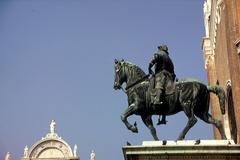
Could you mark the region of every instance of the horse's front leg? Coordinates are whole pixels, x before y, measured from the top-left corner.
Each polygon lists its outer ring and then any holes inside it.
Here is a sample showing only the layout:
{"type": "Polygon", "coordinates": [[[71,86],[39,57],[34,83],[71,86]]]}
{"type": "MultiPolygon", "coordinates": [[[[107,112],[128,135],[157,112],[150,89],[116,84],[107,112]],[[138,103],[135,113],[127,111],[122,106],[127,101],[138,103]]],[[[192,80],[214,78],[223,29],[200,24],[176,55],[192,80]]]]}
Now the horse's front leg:
{"type": "Polygon", "coordinates": [[[136,103],[132,103],[121,115],[121,119],[128,129],[135,133],[138,133],[138,129],[137,128],[136,123],[133,125],[128,122],[127,118],[136,112],[137,108],[135,104],[136,103]]]}

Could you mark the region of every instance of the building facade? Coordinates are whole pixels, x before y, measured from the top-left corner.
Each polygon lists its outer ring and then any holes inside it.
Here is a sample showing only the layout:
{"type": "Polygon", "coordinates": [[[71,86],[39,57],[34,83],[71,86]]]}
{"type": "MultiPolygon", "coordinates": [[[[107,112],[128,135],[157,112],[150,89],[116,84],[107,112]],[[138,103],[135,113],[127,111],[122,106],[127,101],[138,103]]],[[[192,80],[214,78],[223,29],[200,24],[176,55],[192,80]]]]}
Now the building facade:
{"type": "MultiPolygon", "coordinates": [[[[240,144],[240,0],[205,0],[203,10],[204,14],[205,36],[203,39],[202,47],[204,55],[205,65],[205,69],[207,70],[208,78],[209,85],[213,85],[218,84],[224,88],[226,95],[226,114],[224,115],[221,114],[219,106],[217,97],[215,95],[211,95],[211,108],[213,116],[223,121],[227,137],[234,140],[234,142],[240,144]]],[[[216,128],[214,128],[214,135],[216,139],[220,139],[221,137],[216,128]]]]}
{"type": "Polygon", "coordinates": [[[53,119],[50,125],[50,133],[49,133],[44,137],[40,140],[36,142],[33,146],[28,149],[27,145],[24,149],[22,160],[68,160],[79,160],[79,158],[77,152],[77,145],[74,145],[73,150],[71,148],[67,142],[65,142],[61,137],[60,138],[56,132],[56,123],[53,119]]]}

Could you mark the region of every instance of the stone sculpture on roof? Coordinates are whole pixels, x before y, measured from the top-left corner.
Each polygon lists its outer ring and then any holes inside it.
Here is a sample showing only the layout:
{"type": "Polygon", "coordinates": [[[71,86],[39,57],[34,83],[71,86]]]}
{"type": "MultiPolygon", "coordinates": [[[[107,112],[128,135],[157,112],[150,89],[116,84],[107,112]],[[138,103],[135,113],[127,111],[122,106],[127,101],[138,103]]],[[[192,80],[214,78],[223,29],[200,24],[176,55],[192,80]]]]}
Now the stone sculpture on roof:
{"type": "Polygon", "coordinates": [[[6,152],[8,153],[6,154],[4,160],[12,160],[12,158],[10,152],[6,152]]]}
{"type": "Polygon", "coordinates": [[[96,155],[93,149],[90,155],[90,160],[96,160],[96,155]]]}
{"type": "Polygon", "coordinates": [[[28,149],[27,145],[24,149],[24,152],[22,160],[28,160],[33,159],[37,160],[46,159],[56,159],[56,158],[64,160],[64,159],[69,160],[79,160],[79,158],[77,154],[77,148],[75,144],[74,151],[73,151],[67,142],[65,142],[61,137],[60,138],[56,132],[56,122],[53,120],[52,119],[50,126],[50,133],[47,133],[45,137],[44,137],[40,140],[36,142],[33,146],[28,149]]]}

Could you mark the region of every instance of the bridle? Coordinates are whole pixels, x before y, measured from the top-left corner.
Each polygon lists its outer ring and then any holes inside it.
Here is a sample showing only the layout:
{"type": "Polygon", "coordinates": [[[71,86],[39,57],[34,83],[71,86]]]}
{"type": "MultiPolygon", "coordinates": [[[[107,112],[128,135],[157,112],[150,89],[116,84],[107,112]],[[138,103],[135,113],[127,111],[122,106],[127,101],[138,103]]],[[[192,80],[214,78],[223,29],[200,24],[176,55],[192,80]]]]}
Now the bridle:
{"type": "MultiPolygon", "coordinates": [[[[147,75],[146,75],[140,79],[137,80],[129,85],[124,89],[121,84],[120,86],[119,84],[119,87],[123,92],[127,94],[128,90],[135,86],[136,85],[146,80],[146,78],[147,80],[150,75],[151,74],[149,74],[147,75]]],[[[126,70],[125,66],[126,68],[125,63],[121,63],[121,70],[123,71],[120,71],[124,74],[126,74],[126,70]]]]}
{"type": "MultiPolygon", "coordinates": [[[[121,85],[121,89],[123,90],[123,92],[127,93],[128,90],[138,84],[142,82],[147,79],[149,78],[147,77],[151,76],[149,74],[145,76],[140,79],[137,80],[126,87],[125,90],[121,85]]],[[[126,71],[124,63],[122,65],[123,73],[126,73],[126,71]]]]}

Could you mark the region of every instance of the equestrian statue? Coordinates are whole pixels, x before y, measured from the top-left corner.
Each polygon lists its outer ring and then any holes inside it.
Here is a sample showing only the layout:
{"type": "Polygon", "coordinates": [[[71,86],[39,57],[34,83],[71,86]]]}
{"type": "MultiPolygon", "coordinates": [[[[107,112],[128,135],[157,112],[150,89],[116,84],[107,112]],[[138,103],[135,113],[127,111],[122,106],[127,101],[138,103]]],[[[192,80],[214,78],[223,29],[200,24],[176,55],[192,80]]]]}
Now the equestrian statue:
{"type": "Polygon", "coordinates": [[[124,60],[115,60],[115,71],[114,90],[123,89],[126,93],[128,97],[128,107],[121,115],[121,119],[128,129],[135,133],[138,133],[137,123],[131,124],[126,119],[133,114],[141,116],[142,120],[149,130],[155,141],[159,139],[152,121],[152,115],[157,115],[162,116],[162,120],[159,119],[158,124],[166,124],[166,116],[173,115],[181,111],[184,112],[188,119],[187,125],[185,127],[178,137],[178,140],[183,140],[188,131],[197,123],[197,117],[207,123],[212,124],[219,130],[222,139],[226,139],[225,132],[221,121],[213,118],[209,111],[210,91],[218,96],[221,113],[225,115],[225,92],[219,85],[207,86],[198,80],[194,79],[175,80],[174,66],[168,52],[168,47],[165,45],[160,45],[150,62],[148,68],[149,73],[147,76],[142,69],[136,65],[124,60]],[[153,72],[151,68],[155,65],[155,72],[153,72]],[[125,82],[126,84],[125,91],[122,86],[125,82]]]}

